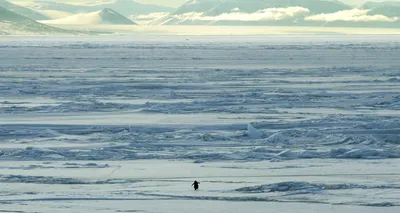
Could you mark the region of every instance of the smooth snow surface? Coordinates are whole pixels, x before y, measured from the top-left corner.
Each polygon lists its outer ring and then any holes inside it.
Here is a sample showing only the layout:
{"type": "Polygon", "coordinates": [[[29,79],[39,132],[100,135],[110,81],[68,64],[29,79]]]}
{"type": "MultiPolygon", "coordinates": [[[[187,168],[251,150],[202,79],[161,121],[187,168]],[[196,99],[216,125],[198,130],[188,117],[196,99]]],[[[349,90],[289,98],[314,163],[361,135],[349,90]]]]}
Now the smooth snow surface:
{"type": "Polygon", "coordinates": [[[111,9],[103,9],[103,10],[95,12],[87,13],[82,13],[69,16],[64,18],[52,20],[46,20],[40,22],[46,24],[69,25],[97,25],[101,24],[114,25],[134,25],[135,23],[130,20],[122,15],[111,9]]]}
{"type": "Polygon", "coordinates": [[[400,133],[400,62],[400,44],[396,36],[298,36],[233,37],[171,36],[57,37],[0,37],[0,44],[0,207],[0,212],[158,212],[247,212],[330,213],[345,212],[368,213],[400,213],[400,133]],[[200,181],[200,191],[194,191],[190,186],[194,180],[200,181]]]}

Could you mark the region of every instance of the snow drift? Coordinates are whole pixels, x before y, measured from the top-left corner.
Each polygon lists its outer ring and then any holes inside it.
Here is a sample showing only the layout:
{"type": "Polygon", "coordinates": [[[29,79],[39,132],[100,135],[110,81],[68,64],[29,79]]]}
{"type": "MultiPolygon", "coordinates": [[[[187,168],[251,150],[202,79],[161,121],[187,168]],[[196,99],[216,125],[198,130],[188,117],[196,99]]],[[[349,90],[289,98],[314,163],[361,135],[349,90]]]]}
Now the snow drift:
{"type": "Polygon", "coordinates": [[[308,182],[294,181],[287,182],[281,182],[270,184],[254,186],[247,187],[243,187],[235,190],[235,191],[243,193],[265,193],[274,192],[291,193],[296,192],[297,194],[318,193],[325,190],[335,190],[358,189],[389,189],[398,188],[397,186],[389,185],[378,185],[370,186],[364,185],[343,183],[335,184],[312,183],[308,182]]]}

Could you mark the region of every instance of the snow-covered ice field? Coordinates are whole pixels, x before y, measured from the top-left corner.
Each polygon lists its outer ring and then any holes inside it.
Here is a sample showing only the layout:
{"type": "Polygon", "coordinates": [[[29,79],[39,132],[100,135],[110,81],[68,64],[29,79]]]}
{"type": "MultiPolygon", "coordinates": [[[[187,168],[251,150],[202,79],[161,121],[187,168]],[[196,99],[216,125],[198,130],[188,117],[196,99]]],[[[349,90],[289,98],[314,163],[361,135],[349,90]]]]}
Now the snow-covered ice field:
{"type": "Polygon", "coordinates": [[[400,213],[400,43],[397,36],[287,35],[256,37],[174,36],[50,37],[0,37],[0,212],[42,213],[65,212],[202,212],[252,212],[323,213],[349,212],[358,213],[400,213]],[[200,181],[200,191],[194,191],[190,186],[194,180],[200,181]]]}

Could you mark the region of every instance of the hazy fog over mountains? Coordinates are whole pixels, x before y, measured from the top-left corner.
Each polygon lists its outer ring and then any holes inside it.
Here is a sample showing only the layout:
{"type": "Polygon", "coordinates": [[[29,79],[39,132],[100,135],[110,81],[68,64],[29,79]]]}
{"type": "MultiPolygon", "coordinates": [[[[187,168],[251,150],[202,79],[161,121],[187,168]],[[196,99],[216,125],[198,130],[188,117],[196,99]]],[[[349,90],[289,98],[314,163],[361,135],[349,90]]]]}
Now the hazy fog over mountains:
{"type": "Polygon", "coordinates": [[[167,15],[152,22],[153,24],[170,25],[180,24],[181,25],[203,24],[208,25],[239,25],[294,26],[326,26],[324,25],[376,27],[378,26],[391,27],[399,27],[399,17],[398,2],[365,3],[362,7],[356,8],[339,1],[317,0],[249,0],[245,1],[235,0],[191,0],[175,10],[174,12],[167,15]]]}
{"type": "Polygon", "coordinates": [[[94,12],[88,13],[81,13],[69,16],[64,18],[51,20],[47,20],[41,21],[41,23],[48,24],[55,24],[64,25],[62,24],[71,25],[97,25],[101,24],[120,25],[135,25],[135,23],[131,20],[127,18],[113,10],[108,8],[102,10],[94,12]]]}

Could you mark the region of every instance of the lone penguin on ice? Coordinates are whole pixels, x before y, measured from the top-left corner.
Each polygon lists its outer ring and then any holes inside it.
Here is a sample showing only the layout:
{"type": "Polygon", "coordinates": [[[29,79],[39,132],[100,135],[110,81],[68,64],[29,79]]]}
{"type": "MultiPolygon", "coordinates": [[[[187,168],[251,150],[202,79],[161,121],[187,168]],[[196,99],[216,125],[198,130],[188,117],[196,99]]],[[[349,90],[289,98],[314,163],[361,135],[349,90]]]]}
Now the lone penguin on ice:
{"type": "Polygon", "coordinates": [[[191,185],[194,187],[194,190],[198,190],[200,182],[194,181],[195,182],[191,185]]]}

